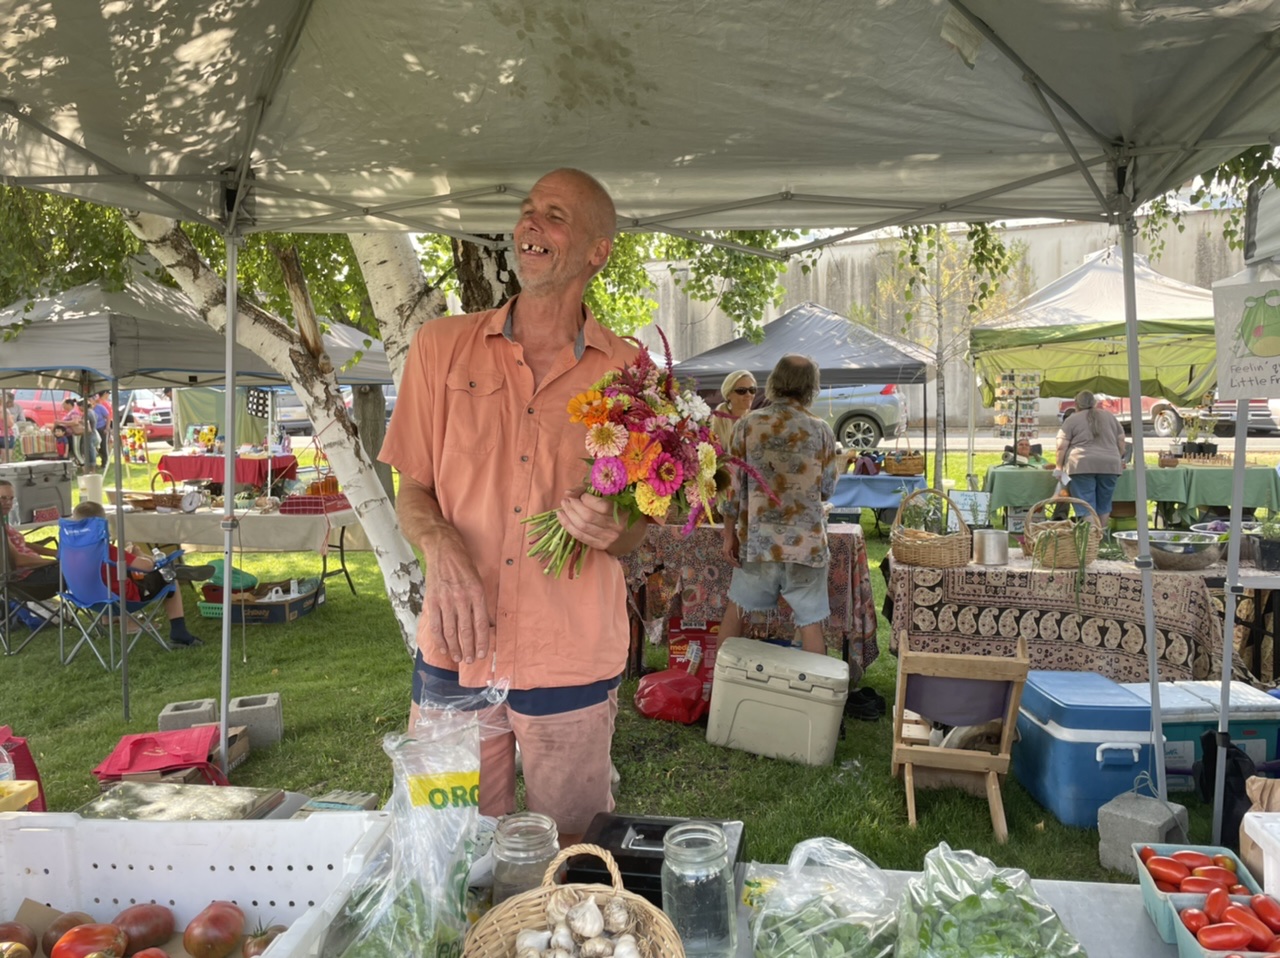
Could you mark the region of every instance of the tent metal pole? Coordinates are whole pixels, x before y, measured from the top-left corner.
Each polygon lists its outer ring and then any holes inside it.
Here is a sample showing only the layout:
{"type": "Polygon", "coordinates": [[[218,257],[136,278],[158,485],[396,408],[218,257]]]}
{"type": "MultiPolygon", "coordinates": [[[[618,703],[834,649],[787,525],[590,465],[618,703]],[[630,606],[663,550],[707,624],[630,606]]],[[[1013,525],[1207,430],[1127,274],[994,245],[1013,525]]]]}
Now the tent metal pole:
{"type": "MultiPolygon", "coordinates": [[[[1248,424],[1250,411],[1248,400],[1237,399],[1232,480],[1232,492],[1229,521],[1231,533],[1228,545],[1227,585],[1224,600],[1222,671],[1220,693],[1220,706],[1217,742],[1218,748],[1214,779],[1214,793],[1212,838],[1213,844],[1219,844],[1221,838],[1225,785],[1226,750],[1229,743],[1230,701],[1231,678],[1233,670],[1235,612],[1239,597],[1242,593],[1239,564],[1248,424]]],[[[1255,615],[1261,615],[1262,611],[1255,607],[1255,615]]]]}
{"type": "Polygon", "coordinates": [[[228,722],[231,643],[233,555],[234,537],[237,524],[235,514],[235,417],[236,405],[235,382],[235,359],[237,300],[237,269],[238,237],[233,231],[224,234],[226,258],[226,307],[225,354],[224,457],[223,508],[224,556],[223,603],[221,626],[221,673],[219,718],[220,768],[224,775],[228,772],[228,722]]]}
{"type": "MultiPolygon", "coordinates": [[[[1155,783],[1158,799],[1167,801],[1161,710],[1159,692],[1159,678],[1153,598],[1152,564],[1147,507],[1148,502],[1143,431],[1140,419],[1132,431],[1133,463],[1135,474],[1135,493],[1138,539],[1138,555],[1134,562],[1141,575],[1144,617],[1144,630],[1148,661],[1151,707],[1152,749],[1156,770],[1155,783]]],[[[1142,382],[1140,369],[1134,257],[1134,236],[1138,228],[1131,209],[1126,202],[1121,231],[1129,388],[1132,408],[1141,409],[1142,382]]]]}
{"type": "Polygon", "coordinates": [[[978,413],[978,403],[977,399],[979,386],[976,376],[971,376],[969,382],[970,394],[969,401],[969,420],[967,434],[966,483],[970,482],[974,476],[974,465],[976,438],[976,420],[978,413]]]}
{"type": "MultiPolygon", "coordinates": [[[[119,430],[123,413],[114,411],[110,424],[114,442],[113,460],[116,472],[116,537],[118,545],[118,559],[117,572],[121,611],[120,627],[122,644],[121,675],[123,710],[123,717],[126,722],[130,720],[130,700],[128,674],[128,639],[125,616],[127,612],[126,587],[127,575],[125,564],[127,560],[125,550],[126,538],[124,504],[122,485],[122,463],[119,430]]],[[[113,377],[111,381],[111,410],[119,410],[119,393],[118,380],[113,377]]],[[[115,365],[113,356],[112,368],[114,372],[115,365]]]]}

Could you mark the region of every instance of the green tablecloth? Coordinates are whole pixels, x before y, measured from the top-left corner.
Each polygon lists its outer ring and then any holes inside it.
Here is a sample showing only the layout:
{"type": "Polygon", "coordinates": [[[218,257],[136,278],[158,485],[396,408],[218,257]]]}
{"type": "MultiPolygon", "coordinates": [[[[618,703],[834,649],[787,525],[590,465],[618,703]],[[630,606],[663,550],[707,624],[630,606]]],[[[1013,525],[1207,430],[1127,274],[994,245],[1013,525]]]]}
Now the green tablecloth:
{"type": "MultiPolygon", "coordinates": [[[[1231,504],[1232,469],[1228,467],[1147,468],[1147,500],[1160,503],[1181,504],[1194,508],[1202,506],[1226,506],[1231,504]]],[[[1051,471],[1015,466],[997,466],[988,470],[983,488],[991,494],[990,510],[1004,508],[1025,509],[1052,495],[1056,487],[1056,480],[1051,471]]],[[[1280,509],[1280,474],[1267,466],[1252,466],[1245,469],[1244,508],[1280,509]]],[[[1134,500],[1135,476],[1133,469],[1127,469],[1118,479],[1114,500],[1123,502],[1134,500]]]]}

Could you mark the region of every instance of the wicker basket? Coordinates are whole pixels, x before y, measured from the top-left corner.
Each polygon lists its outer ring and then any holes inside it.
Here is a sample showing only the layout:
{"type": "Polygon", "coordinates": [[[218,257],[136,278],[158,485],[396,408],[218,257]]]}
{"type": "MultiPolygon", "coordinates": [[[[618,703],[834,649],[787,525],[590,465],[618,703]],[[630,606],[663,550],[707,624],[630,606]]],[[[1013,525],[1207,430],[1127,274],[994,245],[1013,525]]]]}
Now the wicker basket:
{"type": "Polygon", "coordinates": [[[183,494],[177,491],[175,478],[166,470],[157,470],[151,481],[151,491],[154,501],[154,508],[176,509],[180,508],[183,494]],[[169,480],[171,488],[169,492],[157,492],[155,488],[157,480],[163,476],[169,480]]]}
{"type": "Polygon", "coordinates": [[[1055,497],[1036,503],[1028,512],[1024,528],[1023,553],[1045,568],[1075,568],[1090,564],[1096,560],[1102,535],[1098,514],[1086,501],[1070,497],[1055,497]],[[1082,506],[1092,515],[1084,548],[1083,564],[1074,529],[1081,520],[1077,518],[1065,520],[1036,519],[1037,512],[1051,504],[1070,504],[1077,507],[1082,506]]]}
{"type": "Polygon", "coordinates": [[[937,490],[925,488],[905,496],[900,503],[890,532],[891,550],[894,560],[906,565],[940,568],[953,568],[967,565],[972,557],[972,534],[959,508],[948,496],[937,490]],[[906,527],[902,525],[903,510],[915,497],[936,496],[945,501],[958,523],[958,531],[941,534],[906,527]]]}
{"type": "Polygon", "coordinates": [[[526,928],[543,929],[547,927],[545,911],[548,898],[560,888],[569,888],[585,894],[618,895],[626,901],[634,920],[632,931],[642,958],[683,958],[684,951],[680,938],[668,917],[642,897],[624,889],[621,875],[610,853],[597,845],[579,844],[564,848],[550,864],[540,887],[509,898],[486,913],[467,934],[462,958],[514,958],[516,933],[526,928]],[[595,855],[604,862],[612,881],[612,886],[578,883],[561,886],[555,883],[555,874],[570,857],[581,854],[595,855]]]}
{"type": "MultiPolygon", "coordinates": [[[[153,510],[157,507],[155,499],[151,494],[136,492],[124,491],[121,497],[124,503],[137,510],[153,510]]],[[[104,493],[109,503],[116,504],[116,491],[112,489],[104,489],[104,493]]]]}
{"type": "Polygon", "coordinates": [[[885,452],[881,466],[882,471],[891,475],[902,476],[914,476],[923,474],[925,467],[925,458],[923,453],[911,449],[909,439],[907,448],[904,452],[898,449],[901,437],[895,440],[895,450],[885,452]]]}

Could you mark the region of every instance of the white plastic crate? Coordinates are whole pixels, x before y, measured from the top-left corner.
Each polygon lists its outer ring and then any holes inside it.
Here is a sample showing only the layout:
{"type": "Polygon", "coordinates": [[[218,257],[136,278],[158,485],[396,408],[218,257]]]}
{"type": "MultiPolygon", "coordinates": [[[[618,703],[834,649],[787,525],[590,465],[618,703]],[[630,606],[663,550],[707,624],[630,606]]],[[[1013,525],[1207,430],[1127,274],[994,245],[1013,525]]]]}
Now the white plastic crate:
{"type": "Polygon", "coordinates": [[[325,932],[346,901],[361,869],[386,836],[391,816],[385,811],[333,812],[298,820],[148,822],[82,819],[74,813],[0,813],[0,920],[10,920],[26,897],[55,908],[84,910],[103,922],[133,903],[158,902],[172,908],[179,929],[215,898],[235,902],[245,911],[249,928],[275,921],[290,926],[269,948],[270,958],[317,956],[325,932]]]}
{"type": "Polygon", "coordinates": [[[1280,895],[1280,813],[1268,812],[1249,812],[1243,817],[1241,829],[1256,843],[1263,855],[1263,872],[1262,879],[1264,890],[1272,896],[1280,895]]]}

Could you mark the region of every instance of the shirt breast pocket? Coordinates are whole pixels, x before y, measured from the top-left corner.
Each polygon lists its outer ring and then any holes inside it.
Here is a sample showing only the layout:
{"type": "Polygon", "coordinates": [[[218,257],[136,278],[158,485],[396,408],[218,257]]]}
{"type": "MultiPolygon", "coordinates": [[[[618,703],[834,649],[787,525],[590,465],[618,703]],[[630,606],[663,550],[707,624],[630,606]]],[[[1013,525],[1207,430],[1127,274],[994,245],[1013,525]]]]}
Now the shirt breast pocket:
{"type": "Polygon", "coordinates": [[[494,450],[502,426],[504,377],[501,372],[493,370],[478,371],[459,367],[450,371],[446,378],[448,420],[445,433],[444,452],[473,456],[487,456],[494,450]]]}

